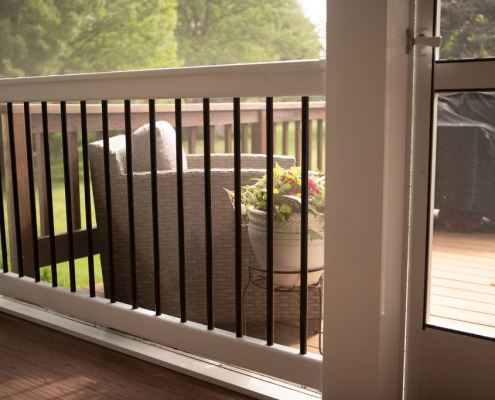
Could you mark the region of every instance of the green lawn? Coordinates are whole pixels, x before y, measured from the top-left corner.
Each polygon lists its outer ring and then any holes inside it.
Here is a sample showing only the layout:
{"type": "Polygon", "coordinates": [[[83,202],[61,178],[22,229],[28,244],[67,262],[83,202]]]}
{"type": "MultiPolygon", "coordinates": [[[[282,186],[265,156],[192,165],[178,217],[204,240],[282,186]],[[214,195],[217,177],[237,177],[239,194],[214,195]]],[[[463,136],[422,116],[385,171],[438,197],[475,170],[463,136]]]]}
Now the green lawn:
{"type": "MultiPolygon", "coordinates": [[[[61,134],[53,134],[50,141],[51,157],[52,190],[55,233],[62,233],[67,231],[64,180],[61,134]]],[[[76,284],[77,288],[89,286],[88,264],[87,257],[75,260],[76,284]]],[[[69,262],[57,263],[57,276],[59,286],[70,287],[69,262]]],[[[102,274],[99,254],[94,256],[94,268],[95,280],[97,283],[102,281],[102,274]]],[[[42,266],[40,270],[40,276],[41,280],[52,283],[52,272],[50,266],[42,266]]],[[[80,185],[81,201],[81,215],[82,227],[85,228],[84,187],[82,183],[80,185]]],[[[39,192],[36,193],[38,233],[40,234],[39,205],[39,192]]],[[[83,174],[82,159],[80,158],[79,166],[81,181],[83,174]]],[[[7,211],[5,191],[4,194],[4,206],[5,214],[7,211]]],[[[96,222],[93,208],[92,214],[93,226],[95,226],[96,222]]],[[[37,182],[37,168],[35,162],[35,182],[37,182]]],[[[8,256],[10,262],[10,252],[8,247],[8,256]]],[[[8,226],[6,223],[7,233],[8,238],[8,226]]]]}
{"type": "MultiPolygon", "coordinates": [[[[51,157],[52,191],[55,233],[67,232],[66,215],[64,175],[63,168],[62,144],[61,135],[54,135],[50,141],[51,157]]],[[[87,258],[75,259],[76,287],[85,287],[89,285],[88,262],[87,258]]],[[[82,227],[85,228],[86,214],[84,204],[84,186],[82,182],[83,175],[82,151],[80,147],[79,155],[80,187],[81,221],[82,227]]],[[[57,276],[59,286],[70,287],[69,268],[69,262],[66,262],[57,264],[57,276]]],[[[102,282],[102,276],[100,260],[99,254],[94,257],[94,265],[95,283],[102,282]]],[[[51,282],[52,278],[51,267],[43,267],[40,272],[40,276],[43,281],[51,282]]],[[[92,207],[92,225],[96,226],[94,207],[92,207]]]]}

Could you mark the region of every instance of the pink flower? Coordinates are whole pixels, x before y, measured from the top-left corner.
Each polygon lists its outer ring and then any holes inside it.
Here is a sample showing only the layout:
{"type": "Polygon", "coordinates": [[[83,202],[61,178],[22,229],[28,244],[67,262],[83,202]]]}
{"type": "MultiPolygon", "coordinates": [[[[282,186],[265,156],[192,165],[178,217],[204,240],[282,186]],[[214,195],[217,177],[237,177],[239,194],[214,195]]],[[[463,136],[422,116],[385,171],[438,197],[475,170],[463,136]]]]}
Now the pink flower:
{"type": "Polygon", "coordinates": [[[317,184],[310,178],[308,178],[308,185],[309,191],[311,195],[315,195],[319,193],[319,190],[317,184]]]}

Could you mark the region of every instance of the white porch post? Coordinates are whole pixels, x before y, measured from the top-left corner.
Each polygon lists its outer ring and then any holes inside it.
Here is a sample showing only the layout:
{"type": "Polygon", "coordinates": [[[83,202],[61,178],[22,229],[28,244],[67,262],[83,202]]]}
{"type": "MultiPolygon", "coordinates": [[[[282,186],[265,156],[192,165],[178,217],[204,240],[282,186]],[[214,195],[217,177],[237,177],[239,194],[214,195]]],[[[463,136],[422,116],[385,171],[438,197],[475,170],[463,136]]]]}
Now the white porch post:
{"type": "Polygon", "coordinates": [[[409,0],[327,0],[327,120],[326,167],[327,185],[325,278],[323,399],[401,399],[402,381],[404,322],[405,241],[407,187],[408,87],[408,57],[405,52],[406,40],[405,32],[409,22],[409,0]]]}

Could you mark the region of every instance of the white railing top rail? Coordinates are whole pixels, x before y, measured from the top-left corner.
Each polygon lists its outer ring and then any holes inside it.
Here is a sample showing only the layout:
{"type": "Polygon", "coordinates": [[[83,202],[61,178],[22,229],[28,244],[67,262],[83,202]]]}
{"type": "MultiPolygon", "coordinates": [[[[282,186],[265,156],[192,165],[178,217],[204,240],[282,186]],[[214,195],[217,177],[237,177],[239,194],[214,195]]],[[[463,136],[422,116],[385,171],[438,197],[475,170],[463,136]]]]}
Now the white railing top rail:
{"type": "Polygon", "coordinates": [[[0,79],[0,102],[76,101],[89,100],[158,99],[187,98],[246,97],[318,96],[325,95],[325,81],[326,59],[316,60],[293,61],[197,67],[189,67],[134,71],[99,73],[38,77],[0,79]]]}

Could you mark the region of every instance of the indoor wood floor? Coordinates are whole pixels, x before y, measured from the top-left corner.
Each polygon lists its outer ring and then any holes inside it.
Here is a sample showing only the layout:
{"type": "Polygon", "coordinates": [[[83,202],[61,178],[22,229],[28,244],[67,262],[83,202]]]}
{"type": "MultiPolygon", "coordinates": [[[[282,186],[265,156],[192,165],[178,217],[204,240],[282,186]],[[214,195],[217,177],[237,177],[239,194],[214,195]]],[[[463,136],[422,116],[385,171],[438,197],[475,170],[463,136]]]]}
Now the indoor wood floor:
{"type": "Polygon", "coordinates": [[[0,399],[32,400],[37,399],[170,399],[247,399],[251,398],[143,361],[6,314],[0,312],[0,399]]]}
{"type": "Polygon", "coordinates": [[[495,337],[495,229],[493,225],[472,233],[453,233],[436,226],[433,237],[431,279],[429,308],[430,314],[429,324],[440,326],[488,336],[495,337]]]}

